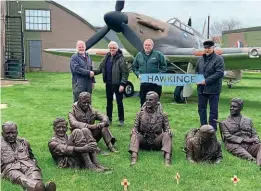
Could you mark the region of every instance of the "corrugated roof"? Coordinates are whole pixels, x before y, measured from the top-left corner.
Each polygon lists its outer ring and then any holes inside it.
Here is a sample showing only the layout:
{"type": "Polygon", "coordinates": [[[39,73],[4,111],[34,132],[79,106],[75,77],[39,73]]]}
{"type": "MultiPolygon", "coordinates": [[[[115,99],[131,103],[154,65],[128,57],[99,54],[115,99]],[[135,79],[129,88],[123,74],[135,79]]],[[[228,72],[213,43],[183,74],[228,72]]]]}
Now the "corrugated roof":
{"type": "Polygon", "coordinates": [[[235,33],[247,32],[254,31],[261,31],[261,26],[257,26],[257,27],[244,28],[232,30],[226,31],[222,31],[222,35],[226,34],[235,33]]]}

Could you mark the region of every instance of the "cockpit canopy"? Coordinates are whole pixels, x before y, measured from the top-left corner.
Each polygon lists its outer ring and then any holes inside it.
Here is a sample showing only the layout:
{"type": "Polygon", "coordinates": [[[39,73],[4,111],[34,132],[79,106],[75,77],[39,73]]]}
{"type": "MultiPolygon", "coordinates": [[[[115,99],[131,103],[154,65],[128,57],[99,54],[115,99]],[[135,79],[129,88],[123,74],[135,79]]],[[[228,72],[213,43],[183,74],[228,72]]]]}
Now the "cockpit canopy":
{"type": "Polygon", "coordinates": [[[189,34],[194,35],[194,33],[193,29],[189,26],[183,23],[178,19],[176,18],[171,18],[173,19],[169,19],[167,22],[167,23],[172,24],[172,25],[177,27],[182,30],[188,32],[186,33],[191,33],[189,34]]]}

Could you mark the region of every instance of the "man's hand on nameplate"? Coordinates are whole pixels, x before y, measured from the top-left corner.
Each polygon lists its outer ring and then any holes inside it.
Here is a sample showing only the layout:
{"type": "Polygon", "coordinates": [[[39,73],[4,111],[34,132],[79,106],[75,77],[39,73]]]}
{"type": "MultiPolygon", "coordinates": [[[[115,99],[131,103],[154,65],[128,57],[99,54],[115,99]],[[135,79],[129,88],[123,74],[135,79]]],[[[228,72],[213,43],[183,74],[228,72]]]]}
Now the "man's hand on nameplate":
{"type": "Polygon", "coordinates": [[[206,85],[206,83],[204,79],[201,83],[196,83],[196,85],[206,85]]]}

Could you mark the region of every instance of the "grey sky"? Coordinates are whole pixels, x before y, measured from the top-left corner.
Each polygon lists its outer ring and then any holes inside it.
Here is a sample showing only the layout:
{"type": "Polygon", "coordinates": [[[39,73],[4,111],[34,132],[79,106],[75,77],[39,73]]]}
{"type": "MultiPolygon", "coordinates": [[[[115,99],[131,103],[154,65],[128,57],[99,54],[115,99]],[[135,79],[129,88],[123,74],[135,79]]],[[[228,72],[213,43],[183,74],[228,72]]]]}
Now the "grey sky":
{"type": "MultiPolygon", "coordinates": [[[[233,18],[238,20],[242,23],[242,27],[246,27],[261,26],[261,1],[223,1],[194,1],[150,1],[126,0],[125,5],[123,12],[135,12],[147,15],[156,18],[160,20],[165,21],[173,17],[177,17],[186,24],[190,15],[192,18],[192,26],[200,32],[202,32],[204,22],[208,15],[210,15],[212,23],[215,19],[217,21],[229,18],[233,18]]],[[[104,14],[110,11],[114,10],[116,0],[98,1],[76,1],[60,0],[55,2],[57,2],[73,11],[95,26],[101,26],[105,25],[103,18],[104,14]]]]}

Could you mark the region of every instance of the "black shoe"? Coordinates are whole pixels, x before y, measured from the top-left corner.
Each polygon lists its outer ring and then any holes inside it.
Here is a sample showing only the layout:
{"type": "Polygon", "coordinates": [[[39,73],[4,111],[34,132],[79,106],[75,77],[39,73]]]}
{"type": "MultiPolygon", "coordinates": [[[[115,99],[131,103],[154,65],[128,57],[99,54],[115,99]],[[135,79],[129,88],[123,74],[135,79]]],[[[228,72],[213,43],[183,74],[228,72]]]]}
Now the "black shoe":
{"type": "Polygon", "coordinates": [[[124,121],[119,121],[118,127],[119,126],[120,127],[124,126],[124,121]]]}

